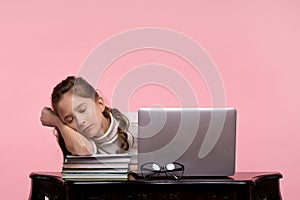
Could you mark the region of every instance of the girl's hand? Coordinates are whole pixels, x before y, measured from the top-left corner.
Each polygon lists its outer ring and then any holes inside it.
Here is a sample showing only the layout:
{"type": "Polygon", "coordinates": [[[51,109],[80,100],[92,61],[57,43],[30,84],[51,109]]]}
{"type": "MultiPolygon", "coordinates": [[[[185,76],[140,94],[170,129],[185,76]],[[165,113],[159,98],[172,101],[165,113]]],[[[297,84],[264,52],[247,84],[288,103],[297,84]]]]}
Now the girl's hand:
{"type": "Polygon", "coordinates": [[[60,122],[60,120],[58,116],[53,112],[55,111],[52,111],[52,109],[48,107],[44,107],[42,110],[40,120],[42,124],[42,125],[52,127],[57,127],[60,122]]]}

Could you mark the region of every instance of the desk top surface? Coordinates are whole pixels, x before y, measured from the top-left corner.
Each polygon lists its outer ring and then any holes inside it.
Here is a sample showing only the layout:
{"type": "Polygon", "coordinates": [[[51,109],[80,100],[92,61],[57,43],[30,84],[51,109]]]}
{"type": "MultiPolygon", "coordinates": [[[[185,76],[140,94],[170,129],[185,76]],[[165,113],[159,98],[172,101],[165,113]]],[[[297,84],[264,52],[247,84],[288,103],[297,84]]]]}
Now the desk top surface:
{"type": "Polygon", "coordinates": [[[236,172],[233,176],[225,177],[185,177],[179,180],[172,180],[161,178],[162,179],[147,180],[137,177],[132,174],[129,174],[129,180],[116,180],[110,181],[106,180],[96,181],[66,181],[61,178],[61,172],[33,172],[29,175],[31,179],[47,179],[53,181],[57,181],[67,185],[82,184],[137,184],[135,183],[142,184],[212,184],[210,183],[218,184],[253,184],[270,179],[278,179],[282,178],[282,174],[278,172],[236,172]]]}

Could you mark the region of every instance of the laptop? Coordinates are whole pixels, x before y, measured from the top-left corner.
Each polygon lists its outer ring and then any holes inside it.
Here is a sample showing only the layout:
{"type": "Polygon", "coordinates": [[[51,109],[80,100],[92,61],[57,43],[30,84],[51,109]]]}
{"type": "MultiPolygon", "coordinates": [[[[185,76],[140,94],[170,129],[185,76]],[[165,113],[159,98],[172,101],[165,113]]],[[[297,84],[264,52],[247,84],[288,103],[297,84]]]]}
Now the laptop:
{"type": "MultiPolygon", "coordinates": [[[[143,166],[149,163],[154,163],[164,168],[171,163],[178,163],[184,167],[183,177],[216,176],[230,176],[235,173],[236,127],[236,108],[140,108],[138,112],[138,175],[142,175],[143,166]]],[[[162,172],[159,176],[164,175],[162,172]]]]}

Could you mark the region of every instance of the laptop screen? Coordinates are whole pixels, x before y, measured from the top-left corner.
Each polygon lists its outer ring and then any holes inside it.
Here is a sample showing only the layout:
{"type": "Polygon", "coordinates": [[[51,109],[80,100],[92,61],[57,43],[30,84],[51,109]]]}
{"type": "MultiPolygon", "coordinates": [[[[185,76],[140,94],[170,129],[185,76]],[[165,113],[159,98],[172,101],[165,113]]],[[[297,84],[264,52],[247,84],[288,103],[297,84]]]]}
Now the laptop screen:
{"type": "Polygon", "coordinates": [[[233,175],[235,170],[236,125],[236,109],[232,108],[140,108],[138,114],[138,172],[141,173],[141,166],[147,163],[152,162],[157,164],[162,167],[174,162],[180,163],[185,166],[184,176],[226,176],[233,175]]]}

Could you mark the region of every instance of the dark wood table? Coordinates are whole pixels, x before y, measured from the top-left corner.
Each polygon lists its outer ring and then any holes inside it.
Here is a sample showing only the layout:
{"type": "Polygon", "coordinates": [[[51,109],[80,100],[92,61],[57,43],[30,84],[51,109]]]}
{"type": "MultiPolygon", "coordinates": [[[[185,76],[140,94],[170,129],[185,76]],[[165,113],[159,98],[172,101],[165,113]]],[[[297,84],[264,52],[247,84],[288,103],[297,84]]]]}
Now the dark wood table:
{"type": "Polygon", "coordinates": [[[129,175],[129,180],[121,181],[66,181],[61,178],[61,173],[55,172],[35,172],[30,174],[31,182],[31,187],[30,200],[43,200],[47,199],[54,200],[89,200],[112,199],[160,199],[187,199],[208,200],[212,199],[217,200],[275,200],[281,199],[280,188],[280,180],[283,176],[279,173],[275,173],[269,172],[265,173],[261,172],[237,172],[234,176],[226,177],[208,177],[186,178],[177,181],[165,179],[146,180],[129,175]]]}

